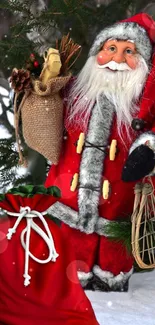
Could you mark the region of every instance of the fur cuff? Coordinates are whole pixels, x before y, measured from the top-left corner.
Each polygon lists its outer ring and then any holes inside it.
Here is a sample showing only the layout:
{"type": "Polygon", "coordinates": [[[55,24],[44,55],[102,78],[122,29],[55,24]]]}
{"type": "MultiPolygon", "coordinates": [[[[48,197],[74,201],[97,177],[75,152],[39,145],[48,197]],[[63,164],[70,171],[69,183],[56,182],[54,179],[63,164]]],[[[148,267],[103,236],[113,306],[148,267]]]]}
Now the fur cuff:
{"type": "Polygon", "coordinates": [[[93,275],[93,273],[91,272],[86,273],[84,272],[78,271],[78,278],[83,288],[87,285],[90,279],[92,279],[93,275]]]}
{"type": "Polygon", "coordinates": [[[155,153],[155,133],[151,132],[146,132],[142,134],[141,134],[134,142],[131,146],[129,152],[129,154],[131,154],[133,150],[137,148],[138,146],[147,144],[149,148],[153,150],[155,153]]]}
{"type": "Polygon", "coordinates": [[[93,273],[102,281],[107,284],[111,289],[115,289],[114,290],[123,288],[124,285],[128,279],[129,279],[133,272],[133,267],[130,271],[126,273],[120,272],[121,273],[115,276],[111,272],[107,271],[103,271],[98,265],[95,265],[93,269],[93,273]]]}
{"type": "MultiPolygon", "coordinates": [[[[92,226],[92,222],[88,217],[87,226],[85,226],[84,222],[82,226],[82,223],[78,221],[82,219],[80,218],[78,212],[67,206],[59,202],[57,202],[51,206],[47,211],[49,214],[63,222],[71,227],[86,233],[87,234],[91,233],[90,228],[92,231],[91,224],[92,226]]],[[[85,219],[82,220],[86,220],[87,215],[85,218],[85,219]]],[[[93,231],[95,227],[95,225],[94,224],[93,231]]],[[[94,222],[94,219],[93,220],[94,222]]]]}
{"type": "Polygon", "coordinates": [[[47,213],[51,214],[54,217],[65,223],[70,226],[70,227],[75,228],[77,227],[78,217],[78,212],[65,205],[59,202],[54,203],[52,206],[48,208],[47,213]]]}

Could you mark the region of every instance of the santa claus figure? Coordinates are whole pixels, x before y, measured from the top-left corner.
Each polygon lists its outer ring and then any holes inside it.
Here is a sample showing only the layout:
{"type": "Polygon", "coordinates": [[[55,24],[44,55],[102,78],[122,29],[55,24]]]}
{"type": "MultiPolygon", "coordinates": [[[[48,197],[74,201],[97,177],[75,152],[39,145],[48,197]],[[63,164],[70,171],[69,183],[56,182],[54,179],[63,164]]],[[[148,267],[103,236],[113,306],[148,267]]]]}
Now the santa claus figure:
{"type": "Polygon", "coordinates": [[[106,28],[97,36],[91,49],[86,64],[72,85],[67,96],[67,105],[65,119],[66,135],[64,139],[60,160],[57,166],[52,165],[46,181],[46,186],[55,185],[61,189],[61,200],[51,207],[51,214],[63,221],[62,229],[70,240],[70,249],[75,251],[78,275],[83,287],[92,288],[98,290],[103,290],[123,291],[127,290],[127,282],[133,271],[133,257],[129,253],[122,241],[113,241],[108,236],[105,230],[105,225],[115,221],[120,222],[130,219],[133,210],[134,194],[134,188],[136,181],[151,173],[155,165],[154,153],[155,149],[155,104],[155,60],[153,52],[153,48],[155,41],[155,22],[146,14],[142,13],[106,28]]]}

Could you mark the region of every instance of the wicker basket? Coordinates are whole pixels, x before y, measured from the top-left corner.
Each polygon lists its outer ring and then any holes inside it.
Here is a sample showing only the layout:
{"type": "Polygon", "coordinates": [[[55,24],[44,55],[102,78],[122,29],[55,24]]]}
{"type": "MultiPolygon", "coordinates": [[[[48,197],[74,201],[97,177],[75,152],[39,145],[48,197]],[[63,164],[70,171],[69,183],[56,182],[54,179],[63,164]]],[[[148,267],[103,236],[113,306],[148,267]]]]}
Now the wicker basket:
{"type": "Polygon", "coordinates": [[[140,268],[145,269],[155,268],[155,203],[154,188],[151,181],[146,183],[138,183],[135,187],[135,199],[133,212],[132,217],[132,249],[133,255],[136,261],[140,268]]]}

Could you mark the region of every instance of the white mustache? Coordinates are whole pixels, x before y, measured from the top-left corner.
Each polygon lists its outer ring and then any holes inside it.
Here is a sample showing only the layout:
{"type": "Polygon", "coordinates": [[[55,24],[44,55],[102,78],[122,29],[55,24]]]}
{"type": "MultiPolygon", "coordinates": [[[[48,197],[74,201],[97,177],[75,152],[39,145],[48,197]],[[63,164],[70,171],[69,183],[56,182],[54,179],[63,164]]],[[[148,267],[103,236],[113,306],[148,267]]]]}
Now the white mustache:
{"type": "Polygon", "coordinates": [[[125,63],[116,63],[115,61],[111,61],[106,64],[102,65],[100,65],[98,63],[97,67],[101,69],[108,68],[112,70],[124,71],[127,70],[133,70],[125,63]]]}

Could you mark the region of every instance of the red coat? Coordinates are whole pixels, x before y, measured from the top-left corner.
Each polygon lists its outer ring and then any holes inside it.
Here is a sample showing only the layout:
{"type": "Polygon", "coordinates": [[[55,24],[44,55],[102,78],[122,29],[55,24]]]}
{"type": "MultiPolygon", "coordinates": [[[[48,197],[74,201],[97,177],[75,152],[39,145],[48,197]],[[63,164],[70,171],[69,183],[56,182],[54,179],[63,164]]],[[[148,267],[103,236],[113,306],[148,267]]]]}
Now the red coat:
{"type": "MultiPolygon", "coordinates": [[[[122,142],[118,134],[115,121],[114,121],[113,125],[109,139],[109,146],[110,146],[112,139],[116,139],[118,151],[116,157],[114,161],[110,161],[109,156],[108,148],[107,151],[107,156],[104,162],[103,182],[106,178],[110,182],[111,192],[110,196],[108,200],[104,200],[102,196],[100,196],[99,213],[100,217],[106,218],[110,220],[114,220],[118,218],[122,218],[123,219],[130,216],[132,212],[133,207],[134,193],[134,187],[135,183],[133,182],[126,183],[121,180],[121,176],[123,167],[128,155],[131,144],[124,139],[125,143],[122,142]]],[[[59,163],[57,166],[52,165],[48,176],[46,182],[46,186],[56,185],[60,188],[61,192],[61,197],[60,202],[76,210],[78,210],[77,200],[78,190],[71,192],[70,188],[72,179],[74,174],[79,172],[81,158],[81,154],[76,154],[76,145],[80,134],[84,130],[77,130],[73,132],[72,130],[68,129],[67,132],[67,139],[64,139],[62,149],[62,151],[59,163]]],[[[133,142],[135,138],[135,134],[134,133],[132,138],[133,142]]]]}

